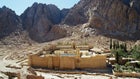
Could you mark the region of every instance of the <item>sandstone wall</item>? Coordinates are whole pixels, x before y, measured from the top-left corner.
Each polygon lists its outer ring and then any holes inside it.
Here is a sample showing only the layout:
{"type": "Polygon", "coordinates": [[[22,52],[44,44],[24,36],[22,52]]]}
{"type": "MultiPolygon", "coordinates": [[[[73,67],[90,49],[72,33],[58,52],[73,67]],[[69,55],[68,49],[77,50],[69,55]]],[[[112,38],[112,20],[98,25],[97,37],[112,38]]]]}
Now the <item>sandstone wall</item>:
{"type": "Polygon", "coordinates": [[[87,68],[106,68],[106,56],[92,56],[94,57],[86,58],[79,58],[77,59],[76,68],[84,69],[87,68]]]}
{"type": "Polygon", "coordinates": [[[60,57],[60,69],[75,69],[75,57],[60,57]]]}
{"type": "Polygon", "coordinates": [[[60,57],[58,56],[54,56],[53,59],[52,63],[53,61],[53,68],[59,69],[60,65],[60,57]]]}
{"type": "Polygon", "coordinates": [[[40,57],[36,55],[33,55],[29,57],[29,65],[35,67],[47,68],[54,69],[74,69],[78,68],[82,69],[89,68],[106,68],[106,56],[104,55],[99,55],[86,58],[77,57],[75,56],[76,57],[61,56],[50,56],[40,57]]]}
{"type": "Polygon", "coordinates": [[[31,66],[40,67],[44,67],[42,68],[48,67],[48,65],[49,61],[48,63],[49,59],[48,57],[38,57],[37,55],[33,55],[29,57],[29,65],[31,66]]]}

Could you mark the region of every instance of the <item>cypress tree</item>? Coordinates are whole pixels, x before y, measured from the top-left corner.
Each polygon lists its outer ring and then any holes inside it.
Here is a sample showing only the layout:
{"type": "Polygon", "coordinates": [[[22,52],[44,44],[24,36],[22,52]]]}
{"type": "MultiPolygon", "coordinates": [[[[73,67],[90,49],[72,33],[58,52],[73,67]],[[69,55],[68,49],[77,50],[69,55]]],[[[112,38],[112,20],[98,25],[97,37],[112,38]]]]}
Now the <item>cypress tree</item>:
{"type": "Polygon", "coordinates": [[[127,52],[127,44],[125,42],[124,47],[124,51],[127,52]]]}
{"type": "Polygon", "coordinates": [[[110,39],[110,49],[112,49],[112,39],[110,39]]]}
{"type": "Polygon", "coordinates": [[[117,41],[116,43],[116,47],[118,50],[119,46],[119,41],[117,41]]]}
{"type": "Polygon", "coordinates": [[[113,49],[116,49],[116,44],[114,40],[113,43],[113,49]]]}

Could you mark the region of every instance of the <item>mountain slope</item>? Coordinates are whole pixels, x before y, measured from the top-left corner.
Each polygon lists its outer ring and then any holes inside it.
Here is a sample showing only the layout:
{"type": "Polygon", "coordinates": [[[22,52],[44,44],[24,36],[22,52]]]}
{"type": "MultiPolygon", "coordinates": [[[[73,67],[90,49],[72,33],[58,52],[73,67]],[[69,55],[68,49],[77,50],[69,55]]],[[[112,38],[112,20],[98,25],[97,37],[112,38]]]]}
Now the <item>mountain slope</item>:
{"type": "MultiPolygon", "coordinates": [[[[25,30],[31,39],[38,42],[43,42],[55,40],[62,38],[67,36],[67,33],[70,33],[72,35],[76,34],[72,31],[69,32],[67,28],[70,26],[78,26],[77,30],[78,29],[84,29],[88,31],[88,33],[89,34],[85,33],[86,37],[88,35],[92,35],[94,33],[90,33],[90,30],[87,28],[91,29],[91,32],[94,30],[97,32],[106,36],[121,38],[130,39],[134,40],[135,39],[139,39],[140,37],[139,35],[140,31],[140,0],[80,0],[80,2],[72,7],[71,9],[65,9],[61,10],[54,5],[50,4],[48,5],[40,3],[35,3],[30,7],[28,7],[20,17],[15,14],[12,10],[5,7],[1,8],[0,9],[0,38],[5,38],[3,37],[8,36],[13,32],[17,32],[15,31],[20,29],[20,31],[21,31],[25,30]],[[62,26],[66,26],[66,28],[64,27],[62,26]]],[[[69,27],[72,28],[74,27],[69,27]]],[[[83,32],[78,32],[81,33],[83,32]]],[[[83,34],[78,34],[81,35],[83,34]]]]}
{"type": "Polygon", "coordinates": [[[101,33],[103,33],[107,35],[120,36],[125,38],[127,37],[132,39],[136,39],[140,37],[137,37],[139,33],[140,29],[140,0],[103,0],[80,0],[80,2],[72,8],[66,17],[63,22],[64,24],[73,25],[71,26],[75,25],[87,23],[89,23],[89,27],[98,29],[101,33]]]}
{"type": "Polygon", "coordinates": [[[23,27],[21,27],[21,22],[19,17],[15,14],[15,12],[8,8],[4,6],[5,7],[0,8],[0,38],[2,38],[9,35],[16,30],[23,27]]]}
{"type": "MultiPolygon", "coordinates": [[[[32,6],[25,10],[25,11],[21,16],[23,27],[23,28],[29,32],[30,37],[34,40],[38,42],[41,42],[50,41],[50,39],[48,35],[50,35],[47,33],[51,32],[51,33],[56,32],[55,30],[52,32],[52,29],[56,27],[54,27],[55,24],[59,24],[64,17],[64,15],[62,19],[61,14],[62,13],[60,9],[59,9],[54,5],[51,4],[49,5],[39,3],[38,5],[38,3],[34,3],[32,6]]],[[[62,35],[58,35],[57,38],[59,37],[63,37],[63,35],[61,36],[62,35]]],[[[62,30],[63,33],[63,29],[58,29],[57,27],[57,30],[62,30]]],[[[64,34],[66,34],[65,32],[64,34]]],[[[53,41],[53,38],[52,39],[53,41]]]]}

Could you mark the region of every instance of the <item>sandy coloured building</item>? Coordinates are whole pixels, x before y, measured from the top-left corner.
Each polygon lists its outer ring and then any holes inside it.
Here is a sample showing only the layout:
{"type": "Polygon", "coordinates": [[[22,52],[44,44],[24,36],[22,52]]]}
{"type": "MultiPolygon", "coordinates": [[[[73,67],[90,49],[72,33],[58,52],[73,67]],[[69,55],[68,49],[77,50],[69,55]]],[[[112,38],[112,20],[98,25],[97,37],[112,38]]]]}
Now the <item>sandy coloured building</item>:
{"type": "Polygon", "coordinates": [[[43,68],[56,69],[79,69],[94,68],[96,69],[101,68],[106,68],[106,55],[98,54],[92,53],[94,52],[89,52],[89,50],[88,46],[82,46],[84,47],[78,46],[77,45],[76,49],[72,49],[72,47],[68,46],[65,47],[61,46],[57,46],[61,49],[57,50],[55,50],[53,54],[49,54],[37,55],[39,54],[31,55],[29,57],[29,62],[28,62],[30,66],[35,67],[43,68]]]}

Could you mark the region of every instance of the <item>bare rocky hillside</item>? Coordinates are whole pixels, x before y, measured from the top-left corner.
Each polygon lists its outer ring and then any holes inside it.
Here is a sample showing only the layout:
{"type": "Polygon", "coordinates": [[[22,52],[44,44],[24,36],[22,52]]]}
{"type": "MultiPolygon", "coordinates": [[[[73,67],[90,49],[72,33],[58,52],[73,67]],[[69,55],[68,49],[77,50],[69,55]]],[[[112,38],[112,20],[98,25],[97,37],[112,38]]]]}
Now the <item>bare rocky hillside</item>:
{"type": "Polygon", "coordinates": [[[67,12],[66,10],[62,10],[62,11],[54,5],[50,4],[48,5],[39,3],[38,5],[38,3],[34,3],[31,7],[27,8],[25,11],[21,16],[23,27],[24,29],[28,31],[31,38],[32,39],[38,42],[43,42],[53,40],[57,38],[65,37],[67,35],[63,35],[66,34],[66,32],[62,29],[61,28],[59,29],[59,27],[55,27],[54,25],[57,24],[59,24],[64,17],[66,16],[67,12]],[[57,34],[59,30],[60,34],[59,32],[59,34],[54,36],[51,34],[49,33],[57,34]],[[62,33],[63,31],[63,34],[62,33]]]}
{"type": "Polygon", "coordinates": [[[18,29],[22,28],[21,23],[20,25],[21,21],[20,19],[15,13],[15,12],[8,8],[4,6],[1,8],[0,9],[0,38],[2,38],[9,35],[13,32],[17,30],[18,29]]]}
{"type": "MultiPolygon", "coordinates": [[[[132,41],[134,40],[138,40],[140,36],[139,37],[140,27],[140,1],[138,0],[104,0],[104,2],[101,0],[81,0],[70,9],[64,9],[60,10],[57,6],[50,4],[48,5],[40,3],[35,3],[30,7],[29,7],[23,12],[21,16],[16,15],[15,12],[10,9],[6,8],[7,7],[0,8],[0,35],[2,42],[7,39],[8,41],[12,35],[13,39],[16,35],[12,34],[17,30],[21,30],[19,31],[24,35],[22,36],[27,35],[28,38],[30,39],[30,37],[33,41],[40,42],[46,42],[60,39],[61,38],[72,36],[85,37],[95,36],[100,35],[104,35],[108,37],[115,37],[119,39],[123,39],[127,40],[131,39],[132,41]],[[26,33],[26,34],[23,33],[27,32],[26,33]]],[[[16,40],[19,38],[15,39],[16,40]]]]}
{"type": "Polygon", "coordinates": [[[140,1],[138,0],[104,0],[80,0],[80,2],[71,9],[66,17],[63,22],[65,24],[72,25],[70,26],[81,24],[88,23],[88,25],[86,25],[95,29],[97,29],[102,33],[108,36],[110,35],[118,37],[121,37],[127,39],[139,39],[140,23],[140,1]]]}

